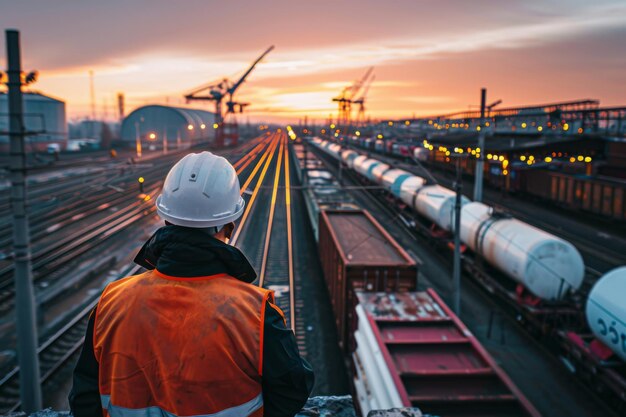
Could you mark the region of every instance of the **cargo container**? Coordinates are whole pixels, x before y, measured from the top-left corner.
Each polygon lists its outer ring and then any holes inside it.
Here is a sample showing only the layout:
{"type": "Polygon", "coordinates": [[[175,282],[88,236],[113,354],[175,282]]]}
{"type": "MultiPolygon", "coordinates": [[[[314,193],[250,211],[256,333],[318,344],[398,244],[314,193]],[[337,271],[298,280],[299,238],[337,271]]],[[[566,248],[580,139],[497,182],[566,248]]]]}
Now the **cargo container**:
{"type": "Polygon", "coordinates": [[[417,289],[418,265],[381,226],[366,210],[321,210],[319,222],[319,248],[320,258],[335,317],[341,347],[347,350],[348,340],[348,327],[347,323],[351,323],[354,307],[354,290],[363,289],[370,291],[411,291],[417,289]]]}
{"type": "Polygon", "coordinates": [[[468,329],[444,303],[433,289],[423,292],[386,293],[378,292],[357,292],[356,318],[352,325],[356,346],[353,352],[355,401],[363,417],[372,409],[386,409],[398,407],[418,407],[422,412],[443,416],[479,416],[483,417],[540,416],[537,411],[468,329]]]}

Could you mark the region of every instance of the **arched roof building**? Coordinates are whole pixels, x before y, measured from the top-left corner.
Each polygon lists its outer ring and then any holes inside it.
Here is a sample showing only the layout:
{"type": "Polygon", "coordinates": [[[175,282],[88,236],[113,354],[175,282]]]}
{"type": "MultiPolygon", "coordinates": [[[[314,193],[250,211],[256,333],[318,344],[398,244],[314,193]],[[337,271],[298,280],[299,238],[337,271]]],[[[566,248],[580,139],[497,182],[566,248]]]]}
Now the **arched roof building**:
{"type": "Polygon", "coordinates": [[[191,143],[201,141],[207,141],[215,138],[215,130],[212,126],[215,122],[215,114],[204,110],[157,105],[148,105],[136,109],[123,120],[121,128],[121,137],[122,141],[135,142],[138,134],[142,142],[154,142],[158,145],[162,143],[165,138],[170,145],[175,145],[180,137],[181,142],[191,143]]]}

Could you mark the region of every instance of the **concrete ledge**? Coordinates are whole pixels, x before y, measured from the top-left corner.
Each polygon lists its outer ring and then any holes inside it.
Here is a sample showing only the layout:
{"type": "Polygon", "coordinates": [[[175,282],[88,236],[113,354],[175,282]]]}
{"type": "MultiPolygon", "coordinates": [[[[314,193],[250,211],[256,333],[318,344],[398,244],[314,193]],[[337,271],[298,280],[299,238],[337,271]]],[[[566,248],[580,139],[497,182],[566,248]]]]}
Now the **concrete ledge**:
{"type": "MultiPolygon", "coordinates": [[[[320,396],[310,398],[296,417],[356,417],[356,413],[353,404],[351,396],[320,396]]],[[[428,417],[420,412],[418,408],[396,408],[389,410],[383,410],[371,411],[367,417],[428,417]]],[[[46,409],[32,414],[28,417],[71,417],[71,414],[67,411],[55,411],[50,409],[46,409]]],[[[17,413],[11,413],[0,417],[27,417],[25,413],[19,412],[17,413]]]]}

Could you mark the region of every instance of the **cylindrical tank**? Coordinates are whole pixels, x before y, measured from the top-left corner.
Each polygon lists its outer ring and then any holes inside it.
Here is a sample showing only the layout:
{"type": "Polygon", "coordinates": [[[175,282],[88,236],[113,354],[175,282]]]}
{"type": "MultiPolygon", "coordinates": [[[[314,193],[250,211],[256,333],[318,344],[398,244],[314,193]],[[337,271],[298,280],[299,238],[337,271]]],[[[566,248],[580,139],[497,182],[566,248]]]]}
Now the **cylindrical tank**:
{"type": "Polygon", "coordinates": [[[429,154],[429,150],[425,149],[425,148],[418,147],[414,149],[413,154],[413,155],[417,160],[422,161],[427,161],[428,159],[429,154]]]}
{"type": "Polygon", "coordinates": [[[330,154],[337,159],[341,158],[340,157],[339,153],[341,150],[341,146],[337,144],[332,143],[327,148],[330,154]]]}
{"type": "Polygon", "coordinates": [[[612,270],[607,273],[600,278],[593,287],[588,297],[586,308],[586,315],[588,323],[595,336],[599,339],[624,361],[626,361],[626,265],[612,270]]]}
{"type": "MultiPolygon", "coordinates": [[[[454,206],[456,193],[444,187],[437,185],[425,186],[419,191],[415,200],[415,204],[414,209],[423,216],[430,220],[442,229],[448,231],[452,230],[454,215],[454,206]]],[[[466,204],[470,201],[463,195],[462,204],[466,204]]]]}
{"type": "Polygon", "coordinates": [[[400,189],[403,182],[408,178],[412,176],[412,174],[406,171],[399,169],[390,169],[385,172],[382,177],[382,185],[397,198],[400,198],[400,189]]]}
{"type": "Polygon", "coordinates": [[[402,182],[400,186],[400,199],[406,204],[411,207],[413,207],[415,194],[423,187],[426,181],[422,177],[412,176],[402,182]]]}
{"type": "Polygon", "coordinates": [[[377,165],[381,163],[381,162],[375,159],[366,159],[364,160],[360,160],[355,159],[354,164],[354,168],[358,173],[367,178],[371,180],[371,169],[377,165]]]}
{"type": "Polygon", "coordinates": [[[546,300],[557,300],[562,298],[569,292],[576,291],[582,283],[585,270],[583,260],[579,252],[571,243],[528,224],[513,218],[493,214],[492,208],[482,203],[474,202],[462,206],[460,239],[475,252],[481,255],[490,263],[521,284],[539,298],[546,300]]]}
{"type": "Polygon", "coordinates": [[[358,153],[352,150],[344,150],[341,154],[341,158],[344,163],[350,168],[353,168],[353,163],[354,159],[358,157],[360,155],[358,153]]]}
{"type": "Polygon", "coordinates": [[[379,163],[371,168],[371,178],[375,183],[383,185],[382,184],[382,178],[385,172],[389,171],[390,167],[389,165],[383,163],[379,163]]]}

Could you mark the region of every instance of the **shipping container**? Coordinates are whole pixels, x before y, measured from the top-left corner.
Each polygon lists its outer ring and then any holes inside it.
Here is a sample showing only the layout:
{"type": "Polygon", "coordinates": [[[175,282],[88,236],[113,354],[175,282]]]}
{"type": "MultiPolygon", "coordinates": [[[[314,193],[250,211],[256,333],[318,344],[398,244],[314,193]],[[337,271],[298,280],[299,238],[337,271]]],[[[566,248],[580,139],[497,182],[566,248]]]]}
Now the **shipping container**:
{"type": "Polygon", "coordinates": [[[335,317],[341,347],[346,349],[349,341],[347,323],[351,323],[354,306],[354,290],[363,289],[370,291],[411,291],[417,288],[418,265],[381,226],[366,210],[321,210],[319,222],[319,248],[320,258],[335,317]]]}
{"type": "Polygon", "coordinates": [[[353,354],[355,401],[364,417],[371,409],[386,409],[398,407],[418,407],[423,412],[447,417],[456,416],[507,417],[514,416],[540,416],[537,411],[463,323],[443,302],[433,289],[423,292],[386,293],[376,292],[357,292],[356,318],[352,325],[356,346],[353,354]]]}

